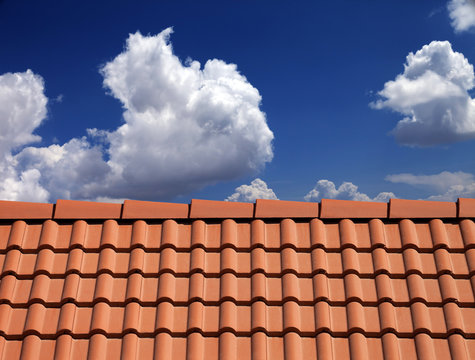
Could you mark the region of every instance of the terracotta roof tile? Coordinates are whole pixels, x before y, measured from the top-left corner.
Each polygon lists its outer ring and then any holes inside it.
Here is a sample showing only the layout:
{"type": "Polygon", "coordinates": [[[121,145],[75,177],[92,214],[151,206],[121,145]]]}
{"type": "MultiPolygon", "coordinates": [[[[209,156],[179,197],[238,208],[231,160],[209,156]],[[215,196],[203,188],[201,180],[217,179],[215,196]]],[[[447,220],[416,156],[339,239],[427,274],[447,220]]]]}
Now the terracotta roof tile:
{"type": "Polygon", "coordinates": [[[255,217],[258,218],[316,218],[319,214],[319,208],[318,203],[290,201],[257,199],[255,207],[255,217]]]}
{"type": "Polygon", "coordinates": [[[458,201],[458,216],[462,218],[464,218],[475,217],[475,199],[459,198],[458,201]]]}
{"type": "Polygon", "coordinates": [[[386,218],[388,206],[387,203],[355,201],[339,200],[327,199],[322,199],[321,203],[320,216],[322,218],[386,218]]]}
{"type": "Polygon", "coordinates": [[[452,202],[442,202],[432,201],[412,200],[390,199],[389,214],[389,218],[453,218],[457,217],[457,210],[456,203],[452,202]]]}
{"type": "Polygon", "coordinates": [[[190,207],[190,218],[194,219],[199,218],[252,218],[254,214],[254,205],[250,203],[229,202],[205,200],[192,199],[190,207]]]}
{"type": "Polygon", "coordinates": [[[117,219],[121,217],[122,204],[107,203],[93,202],[69,200],[57,200],[54,216],[55,219],[117,219]]]}
{"type": "Polygon", "coordinates": [[[188,204],[169,203],[129,200],[124,201],[122,217],[124,219],[177,219],[188,218],[189,208],[188,204]]]}
{"type": "Polygon", "coordinates": [[[4,201],[0,200],[0,219],[47,219],[52,218],[53,210],[53,204],[38,203],[26,202],[4,201]]]}
{"type": "Polygon", "coordinates": [[[469,359],[475,357],[475,224],[461,198],[458,218],[453,214],[454,203],[392,202],[397,215],[393,220],[373,209],[383,207],[359,203],[323,201],[321,218],[314,213],[305,216],[307,209],[317,209],[316,204],[258,201],[255,205],[193,200],[189,219],[187,205],[174,206],[151,202],[125,201],[121,220],[121,205],[58,201],[59,217],[29,220],[27,215],[6,219],[0,225],[0,359],[37,358],[106,359],[110,358],[163,359],[311,359],[322,358],[345,359],[388,358],[469,359]],[[333,214],[325,218],[325,203],[333,214]]]}

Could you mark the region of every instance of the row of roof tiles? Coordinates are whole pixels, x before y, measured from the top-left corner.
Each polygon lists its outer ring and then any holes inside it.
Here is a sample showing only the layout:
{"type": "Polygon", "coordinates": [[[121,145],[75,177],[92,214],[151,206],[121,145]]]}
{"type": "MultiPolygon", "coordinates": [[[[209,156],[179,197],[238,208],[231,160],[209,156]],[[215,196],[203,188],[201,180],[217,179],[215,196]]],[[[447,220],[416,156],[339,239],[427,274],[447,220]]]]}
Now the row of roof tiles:
{"type": "Polygon", "coordinates": [[[155,306],[143,306],[136,302],[130,302],[124,306],[111,306],[105,302],[98,302],[92,307],[81,307],[71,303],[66,303],[60,307],[46,307],[40,303],[31,304],[28,308],[18,308],[5,304],[1,304],[0,335],[12,339],[34,334],[44,338],[54,338],[63,333],[69,333],[78,338],[97,333],[102,333],[112,337],[122,336],[129,332],[134,332],[142,336],[152,336],[160,332],[167,332],[177,336],[185,336],[192,332],[199,332],[207,336],[216,336],[224,332],[250,336],[254,333],[260,331],[272,336],[281,336],[290,331],[295,332],[302,336],[314,336],[323,331],[327,331],[336,336],[341,336],[356,332],[362,333],[369,337],[378,337],[387,332],[392,332],[404,338],[423,332],[435,337],[445,337],[449,334],[458,333],[467,338],[475,338],[475,309],[471,307],[460,307],[455,303],[451,302],[439,307],[432,307],[418,301],[408,306],[395,306],[389,302],[384,302],[376,306],[365,306],[357,302],[351,302],[344,306],[332,306],[325,302],[318,302],[312,306],[299,305],[296,301],[289,301],[277,306],[268,305],[261,301],[254,302],[251,306],[240,306],[230,301],[226,301],[217,306],[205,305],[197,301],[185,306],[178,306],[164,300],[155,306]]]}
{"type": "Polygon", "coordinates": [[[129,333],[120,338],[108,338],[101,333],[93,334],[90,338],[77,339],[68,334],[63,334],[55,339],[42,339],[36,335],[29,335],[21,340],[7,340],[0,336],[0,356],[1,360],[20,359],[92,359],[96,360],[119,359],[201,360],[210,359],[245,360],[267,359],[278,360],[288,359],[297,360],[317,359],[321,360],[342,359],[364,360],[369,359],[402,359],[406,360],[429,359],[449,359],[466,360],[475,358],[475,339],[464,339],[462,335],[455,333],[445,338],[431,338],[427,333],[419,333],[413,338],[401,338],[390,332],[376,338],[367,338],[358,332],[342,337],[335,337],[325,331],[311,337],[302,337],[292,331],[276,338],[257,331],[251,336],[237,336],[231,332],[224,332],[218,337],[207,337],[198,332],[192,333],[185,337],[176,337],[164,332],[152,337],[141,337],[134,333],[129,333]]]}
{"type": "Polygon", "coordinates": [[[0,201],[0,219],[152,219],[163,219],[172,218],[176,219],[219,218],[322,218],[326,219],[333,218],[458,218],[475,217],[475,199],[465,199],[461,198],[456,202],[434,202],[430,201],[391,199],[389,203],[352,201],[324,199],[319,203],[258,199],[255,204],[251,203],[244,203],[193,199],[190,204],[184,204],[127,200],[122,204],[92,202],[69,200],[58,200],[56,204],[0,201]]]}
{"type": "Polygon", "coordinates": [[[52,278],[44,274],[37,275],[31,279],[18,278],[13,275],[5,275],[0,282],[0,302],[18,307],[26,307],[39,302],[51,307],[58,307],[67,302],[75,303],[79,306],[91,306],[101,301],[117,306],[134,301],[146,306],[153,306],[165,300],[181,306],[185,306],[195,301],[208,305],[217,305],[226,301],[232,301],[237,304],[250,306],[253,302],[262,301],[270,305],[280,305],[287,301],[295,301],[303,305],[312,305],[323,300],[334,306],[343,306],[353,300],[372,307],[387,300],[397,306],[408,306],[415,302],[422,302],[431,306],[441,306],[449,302],[455,302],[461,306],[472,306],[475,301],[475,277],[468,279],[455,278],[447,273],[434,279],[423,278],[419,275],[411,274],[404,278],[392,278],[384,273],[371,278],[360,278],[353,273],[337,278],[331,278],[324,274],[318,274],[311,278],[302,278],[290,273],[276,278],[267,277],[260,273],[248,277],[240,278],[228,273],[216,278],[206,277],[198,272],[188,277],[176,277],[168,272],[156,277],[145,277],[135,272],[126,278],[116,278],[109,274],[103,274],[90,278],[71,273],[64,278],[52,278]]]}
{"type": "Polygon", "coordinates": [[[120,251],[129,251],[139,247],[153,253],[169,247],[181,251],[200,247],[211,253],[225,248],[233,248],[240,251],[262,248],[268,251],[276,251],[286,248],[293,248],[299,251],[310,251],[319,247],[330,251],[340,251],[346,248],[352,248],[367,252],[379,248],[384,248],[391,252],[401,252],[409,247],[423,252],[445,249],[455,252],[475,248],[475,223],[470,219],[463,219],[454,223],[433,219],[427,222],[419,223],[406,219],[390,223],[377,219],[373,219],[367,222],[358,223],[348,219],[343,219],[336,222],[328,222],[318,219],[300,222],[289,219],[272,222],[255,219],[250,222],[237,222],[231,219],[225,219],[219,222],[206,223],[202,220],[195,220],[191,223],[179,223],[169,218],[162,223],[147,223],[143,220],[137,220],[132,223],[120,223],[116,220],[106,220],[101,223],[88,223],[83,220],[77,220],[72,224],[48,219],[40,224],[28,224],[22,220],[17,220],[12,223],[0,224],[1,253],[13,249],[19,249],[26,253],[49,248],[56,252],[64,252],[78,247],[89,252],[96,252],[107,247],[120,251]]]}
{"type": "Polygon", "coordinates": [[[469,249],[464,253],[450,252],[445,249],[439,249],[432,253],[419,252],[412,248],[393,253],[379,247],[370,252],[359,252],[351,247],[338,252],[327,252],[319,247],[309,252],[299,252],[291,248],[285,248],[278,252],[268,252],[261,248],[255,248],[251,251],[237,251],[232,248],[225,248],[218,252],[207,252],[201,248],[196,248],[189,252],[178,252],[172,248],[166,248],[158,252],[148,252],[141,248],[136,248],[129,252],[119,252],[107,247],[98,252],[86,252],[82,249],[75,248],[67,252],[54,253],[51,249],[43,249],[38,253],[24,253],[17,249],[10,250],[0,256],[1,275],[14,274],[24,277],[43,273],[55,276],[63,274],[76,273],[86,276],[104,273],[109,273],[121,278],[136,272],[146,275],[158,275],[166,272],[182,276],[198,272],[214,277],[227,273],[235,274],[239,276],[249,276],[255,273],[263,273],[274,277],[289,273],[293,273],[303,277],[308,277],[321,273],[332,275],[358,274],[364,277],[373,277],[378,274],[385,273],[395,277],[403,277],[409,274],[422,274],[426,277],[435,277],[444,274],[452,274],[456,276],[475,276],[475,249],[469,249]]]}

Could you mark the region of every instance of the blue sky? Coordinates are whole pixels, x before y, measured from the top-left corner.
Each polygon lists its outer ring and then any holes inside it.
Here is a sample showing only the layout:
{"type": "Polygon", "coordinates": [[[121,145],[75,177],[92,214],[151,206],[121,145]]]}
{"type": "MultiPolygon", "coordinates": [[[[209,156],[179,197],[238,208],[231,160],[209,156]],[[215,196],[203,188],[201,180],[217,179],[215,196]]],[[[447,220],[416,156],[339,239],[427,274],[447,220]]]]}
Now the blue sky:
{"type": "Polygon", "coordinates": [[[24,1],[0,0],[0,135],[0,199],[53,202],[58,198],[112,201],[126,198],[186,202],[193,198],[252,201],[257,197],[317,201],[322,198],[387,201],[389,197],[444,200],[475,196],[475,112],[473,68],[475,61],[475,4],[472,0],[430,1],[347,1],[317,2],[235,1],[231,2],[153,1],[24,1]]]}

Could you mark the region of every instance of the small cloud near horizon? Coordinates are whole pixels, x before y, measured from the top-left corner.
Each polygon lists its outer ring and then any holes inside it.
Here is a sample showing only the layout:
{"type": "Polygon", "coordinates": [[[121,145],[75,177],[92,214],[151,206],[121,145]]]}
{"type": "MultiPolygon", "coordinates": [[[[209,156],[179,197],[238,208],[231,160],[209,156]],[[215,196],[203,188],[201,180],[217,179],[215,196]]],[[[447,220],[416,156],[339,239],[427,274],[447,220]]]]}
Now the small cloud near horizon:
{"type": "Polygon", "coordinates": [[[475,175],[461,171],[455,172],[442,171],[441,173],[429,175],[418,175],[407,173],[388,175],[385,179],[393,183],[400,183],[410,185],[416,187],[428,188],[437,194],[431,195],[425,200],[450,201],[455,201],[460,197],[475,198],[475,175]]]}
{"type": "Polygon", "coordinates": [[[250,185],[245,184],[240,186],[236,188],[234,193],[226,198],[225,201],[244,202],[253,202],[257,199],[267,199],[276,200],[278,199],[276,195],[273,190],[269,188],[267,184],[262,180],[257,178],[252,181],[250,185]]]}
{"type": "Polygon", "coordinates": [[[337,188],[334,182],[324,179],[318,180],[314,188],[307,193],[304,198],[307,201],[319,201],[323,198],[332,199],[366,201],[387,202],[391,198],[396,198],[395,194],[391,192],[381,192],[373,198],[370,197],[366,194],[358,191],[358,186],[350,182],[344,182],[337,188]]]}

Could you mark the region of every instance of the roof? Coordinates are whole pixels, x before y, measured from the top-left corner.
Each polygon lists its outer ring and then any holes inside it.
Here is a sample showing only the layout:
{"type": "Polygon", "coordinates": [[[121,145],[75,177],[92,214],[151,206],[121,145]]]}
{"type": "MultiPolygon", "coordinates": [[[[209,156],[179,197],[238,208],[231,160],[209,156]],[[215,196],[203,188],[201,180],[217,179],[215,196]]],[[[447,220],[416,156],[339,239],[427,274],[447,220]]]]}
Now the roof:
{"type": "Polygon", "coordinates": [[[0,359],[87,359],[317,359],[422,359],[475,359],[475,199],[460,199],[456,202],[392,200],[387,204],[323,199],[321,203],[257,200],[255,204],[197,200],[184,204],[132,201],[116,204],[60,200],[55,205],[0,201],[0,359]]]}

